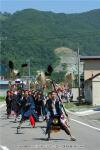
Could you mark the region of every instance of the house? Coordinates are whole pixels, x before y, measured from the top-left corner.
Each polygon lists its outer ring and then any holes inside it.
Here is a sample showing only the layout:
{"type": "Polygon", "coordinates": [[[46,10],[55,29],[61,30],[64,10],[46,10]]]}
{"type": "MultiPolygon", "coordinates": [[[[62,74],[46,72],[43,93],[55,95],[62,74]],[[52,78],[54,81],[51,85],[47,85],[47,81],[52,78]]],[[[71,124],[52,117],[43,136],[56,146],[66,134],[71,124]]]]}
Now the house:
{"type": "Polygon", "coordinates": [[[84,62],[83,68],[84,72],[84,81],[87,80],[92,77],[99,73],[100,73],[100,56],[80,56],[80,61],[83,62],[84,62]]]}
{"type": "Polygon", "coordinates": [[[80,61],[83,62],[84,62],[83,68],[84,72],[84,82],[83,80],[84,86],[84,90],[83,88],[84,93],[84,97],[87,103],[89,103],[93,105],[100,105],[100,56],[80,56],[80,61]]]}
{"type": "Polygon", "coordinates": [[[6,96],[6,93],[9,87],[9,81],[5,80],[0,80],[0,96],[6,96]]]}
{"type": "Polygon", "coordinates": [[[0,80],[0,89],[8,89],[9,85],[9,81],[5,80],[0,80]]]}
{"type": "Polygon", "coordinates": [[[86,102],[93,105],[94,106],[99,106],[100,104],[100,73],[97,74],[86,80],[85,79],[84,86],[84,94],[86,102]]]}

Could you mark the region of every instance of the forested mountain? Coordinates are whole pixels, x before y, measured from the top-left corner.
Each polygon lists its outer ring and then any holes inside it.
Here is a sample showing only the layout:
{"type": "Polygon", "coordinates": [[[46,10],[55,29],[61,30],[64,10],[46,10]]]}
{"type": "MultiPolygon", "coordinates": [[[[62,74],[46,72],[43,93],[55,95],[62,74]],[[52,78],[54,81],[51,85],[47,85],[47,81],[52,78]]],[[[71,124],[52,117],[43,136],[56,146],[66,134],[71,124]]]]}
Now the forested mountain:
{"type": "Polygon", "coordinates": [[[49,63],[54,65],[52,66],[56,66],[59,61],[54,50],[57,48],[61,47],[65,47],[70,48],[76,51],[79,46],[80,50],[80,54],[83,55],[100,55],[100,9],[94,10],[88,12],[77,14],[67,14],[61,13],[45,12],[32,9],[27,9],[20,11],[16,12],[13,14],[6,13],[4,14],[0,13],[0,19],[1,41],[1,63],[4,64],[8,64],[9,60],[13,61],[16,68],[20,69],[21,68],[21,64],[25,63],[27,59],[31,59],[31,71],[33,72],[40,69],[45,69],[49,63]]]}

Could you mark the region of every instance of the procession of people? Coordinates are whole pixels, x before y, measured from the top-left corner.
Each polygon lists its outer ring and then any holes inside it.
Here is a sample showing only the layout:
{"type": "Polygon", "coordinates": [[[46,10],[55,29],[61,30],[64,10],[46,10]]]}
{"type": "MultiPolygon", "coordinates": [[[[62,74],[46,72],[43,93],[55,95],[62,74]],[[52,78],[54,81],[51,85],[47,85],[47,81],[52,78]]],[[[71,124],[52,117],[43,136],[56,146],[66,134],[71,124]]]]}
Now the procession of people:
{"type": "Polygon", "coordinates": [[[63,106],[64,101],[65,102],[70,102],[69,97],[67,97],[70,91],[68,88],[68,90],[63,87],[56,88],[52,87],[51,91],[50,91],[47,93],[46,93],[42,90],[31,90],[25,89],[27,90],[21,89],[17,89],[15,84],[14,88],[11,89],[7,91],[6,100],[6,104],[7,110],[6,108],[7,114],[7,118],[9,119],[12,114],[15,118],[14,119],[15,122],[19,122],[17,120],[18,116],[21,116],[21,118],[17,127],[17,130],[21,128],[22,123],[26,121],[27,120],[29,120],[32,127],[34,128],[37,122],[45,121],[46,123],[46,129],[45,134],[49,135],[48,136],[47,140],[51,140],[50,139],[51,130],[59,131],[61,129],[64,130],[67,135],[69,135],[70,139],[73,141],[77,140],[72,136],[70,129],[68,113],[67,116],[63,106]],[[58,127],[59,129],[57,129],[58,127]]]}

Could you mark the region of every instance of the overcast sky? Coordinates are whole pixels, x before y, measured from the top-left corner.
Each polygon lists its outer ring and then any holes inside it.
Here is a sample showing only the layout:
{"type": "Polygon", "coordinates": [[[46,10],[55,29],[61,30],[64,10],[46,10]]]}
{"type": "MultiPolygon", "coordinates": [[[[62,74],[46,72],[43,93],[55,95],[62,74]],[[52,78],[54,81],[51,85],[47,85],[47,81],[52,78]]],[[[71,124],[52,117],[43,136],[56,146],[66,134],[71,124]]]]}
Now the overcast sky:
{"type": "Polygon", "coordinates": [[[76,13],[88,11],[93,9],[97,9],[100,8],[100,0],[0,0],[0,11],[5,12],[5,11],[8,12],[14,13],[13,12],[28,8],[30,8],[46,11],[51,11],[59,13],[63,12],[64,13],[76,13]]]}

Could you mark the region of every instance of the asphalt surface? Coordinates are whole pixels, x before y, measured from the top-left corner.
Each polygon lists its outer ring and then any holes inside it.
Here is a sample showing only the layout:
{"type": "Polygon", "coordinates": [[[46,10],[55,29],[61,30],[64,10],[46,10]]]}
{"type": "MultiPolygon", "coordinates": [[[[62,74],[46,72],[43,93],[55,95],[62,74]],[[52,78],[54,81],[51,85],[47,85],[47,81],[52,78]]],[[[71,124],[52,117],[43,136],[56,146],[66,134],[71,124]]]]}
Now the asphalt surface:
{"type": "Polygon", "coordinates": [[[69,136],[65,134],[64,130],[57,133],[52,133],[51,136],[51,140],[49,141],[45,140],[47,139],[47,136],[45,136],[44,132],[46,128],[46,124],[45,122],[37,123],[36,124],[35,128],[32,128],[30,125],[29,121],[27,121],[24,123],[23,123],[22,127],[19,131],[19,134],[17,134],[17,130],[18,122],[16,123],[14,123],[14,117],[9,118],[11,119],[6,119],[6,112],[5,107],[1,108],[0,109],[0,150],[57,150],[82,150],[100,150],[100,121],[93,121],[98,119],[96,118],[99,117],[100,117],[100,112],[99,112],[93,116],[87,116],[79,117],[75,115],[69,115],[70,119],[70,124],[72,132],[72,133],[76,138],[78,140],[74,141],[71,141],[69,136]],[[94,127],[96,128],[92,128],[92,126],[94,127]],[[88,124],[89,126],[86,125],[88,124]]]}

